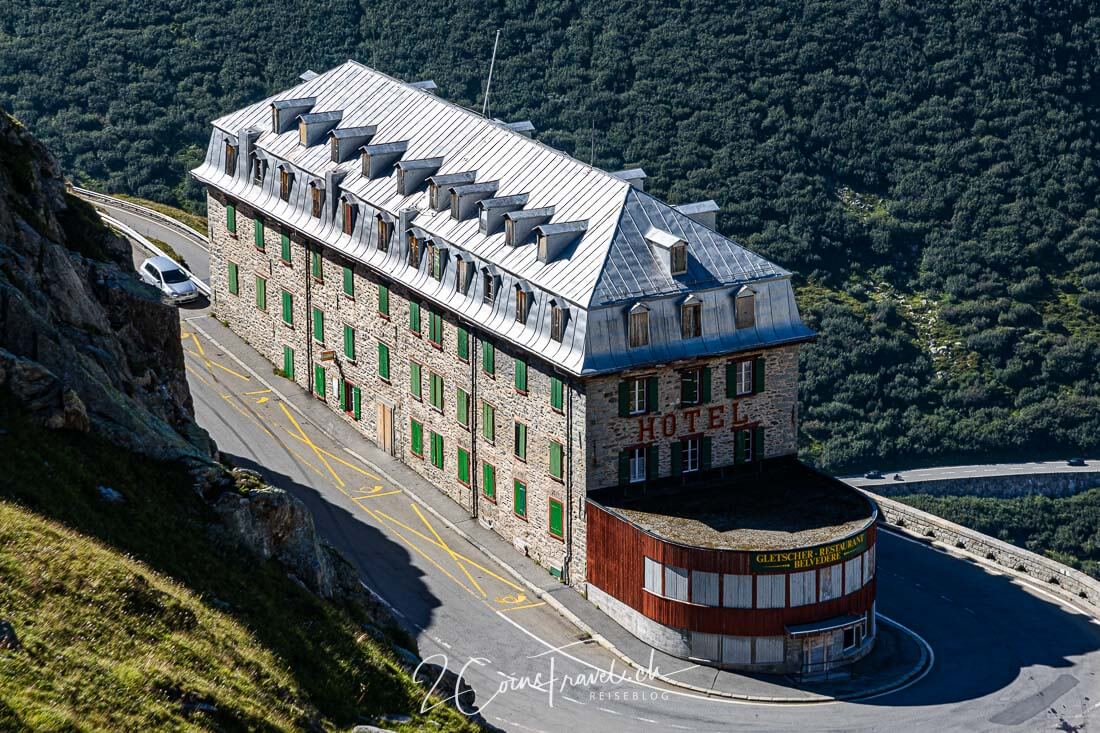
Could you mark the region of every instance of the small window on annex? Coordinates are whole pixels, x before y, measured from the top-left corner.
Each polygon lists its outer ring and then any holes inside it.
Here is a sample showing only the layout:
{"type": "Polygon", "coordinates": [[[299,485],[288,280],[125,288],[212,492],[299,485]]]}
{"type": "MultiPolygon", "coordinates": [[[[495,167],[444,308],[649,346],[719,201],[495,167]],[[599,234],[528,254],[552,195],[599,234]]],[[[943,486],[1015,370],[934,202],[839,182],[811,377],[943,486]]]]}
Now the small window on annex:
{"type": "Polygon", "coordinates": [[[755,324],[755,291],[747,287],[743,287],[738,293],[735,299],[735,326],[737,329],[746,328],[752,328],[755,324]]]}
{"type": "Polygon", "coordinates": [[[629,316],[629,346],[633,348],[645,346],[649,344],[649,309],[645,306],[641,304],[637,304],[631,308],[629,316]]]}

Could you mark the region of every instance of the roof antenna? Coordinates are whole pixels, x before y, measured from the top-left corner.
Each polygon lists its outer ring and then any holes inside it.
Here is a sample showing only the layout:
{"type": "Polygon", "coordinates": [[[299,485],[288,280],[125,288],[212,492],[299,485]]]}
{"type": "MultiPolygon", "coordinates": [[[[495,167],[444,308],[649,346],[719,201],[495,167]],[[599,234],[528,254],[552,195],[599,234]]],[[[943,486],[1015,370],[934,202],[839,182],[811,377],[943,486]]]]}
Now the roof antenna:
{"type": "Polygon", "coordinates": [[[500,34],[500,29],[497,28],[493,49],[487,83],[486,87],[482,113],[484,117],[488,117],[489,103],[489,95],[495,61],[500,34]]]}
{"type": "Polygon", "coordinates": [[[595,133],[595,121],[593,116],[591,123],[590,153],[590,166],[594,167],[595,147],[596,142],[595,133]]]}

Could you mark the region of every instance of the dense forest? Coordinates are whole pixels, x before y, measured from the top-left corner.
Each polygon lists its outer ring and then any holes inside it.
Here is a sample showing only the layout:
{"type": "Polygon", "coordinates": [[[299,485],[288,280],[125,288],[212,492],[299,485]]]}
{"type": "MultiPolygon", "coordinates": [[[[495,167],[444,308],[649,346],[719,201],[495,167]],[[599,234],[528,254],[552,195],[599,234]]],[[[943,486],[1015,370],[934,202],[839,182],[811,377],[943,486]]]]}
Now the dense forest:
{"type": "Polygon", "coordinates": [[[0,105],[12,111],[55,151],[76,181],[201,210],[202,194],[185,173],[201,156],[211,118],[293,83],[306,68],[323,70],[351,57],[408,80],[434,78],[451,100],[479,106],[496,28],[502,30],[491,101],[494,117],[534,120],[542,140],[609,169],[640,164],[651,175],[647,188],[675,203],[714,197],[722,206],[718,228],[795,271],[804,315],[822,337],[803,353],[802,413],[803,454],[828,469],[1089,452],[1100,447],[1100,11],[1086,0],[823,0],[628,2],[624,0],[424,1],[409,9],[372,0],[247,3],[228,0],[180,0],[171,8],[132,0],[15,1],[0,8],[0,105]]]}

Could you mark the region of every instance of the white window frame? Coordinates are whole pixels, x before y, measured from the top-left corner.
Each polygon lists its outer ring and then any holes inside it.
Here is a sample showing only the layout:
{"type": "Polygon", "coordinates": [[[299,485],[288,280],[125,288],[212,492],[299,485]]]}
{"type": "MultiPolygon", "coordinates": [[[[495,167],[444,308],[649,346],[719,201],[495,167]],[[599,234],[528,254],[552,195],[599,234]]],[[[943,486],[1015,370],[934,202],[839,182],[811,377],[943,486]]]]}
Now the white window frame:
{"type": "Polygon", "coordinates": [[[744,360],[736,362],[736,395],[740,396],[752,394],[753,390],[753,360],[744,360]]]}
{"type": "Polygon", "coordinates": [[[686,473],[700,471],[701,437],[697,437],[687,438],[681,441],[681,472],[686,473]]]}
{"type": "Polygon", "coordinates": [[[681,373],[681,401],[686,405],[696,405],[700,404],[702,396],[701,392],[702,380],[702,368],[685,369],[681,373]],[[683,386],[685,381],[691,381],[694,385],[694,400],[688,401],[683,399],[684,390],[683,386]]]}
{"type": "Polygon", "coordinates": [[[644,414],[648,410],[647,401],[647,384],[645,378],[637,378],[632,380],[629,390],[628,406],[630,415],[644,414]]]}
{"type": "Polygon", "coordinates": [[[751,462],[754,458],[754,450],[755,446],[753,441],[754,431],[750,429],[743,431],[743,454],[745,462],[751,462]]]}
{"type": "Polygon", "coordinates": [[[646,480],[647,449],[644,447],[629,448],[629,479],[630,483],[638,483],[646,480]]]}

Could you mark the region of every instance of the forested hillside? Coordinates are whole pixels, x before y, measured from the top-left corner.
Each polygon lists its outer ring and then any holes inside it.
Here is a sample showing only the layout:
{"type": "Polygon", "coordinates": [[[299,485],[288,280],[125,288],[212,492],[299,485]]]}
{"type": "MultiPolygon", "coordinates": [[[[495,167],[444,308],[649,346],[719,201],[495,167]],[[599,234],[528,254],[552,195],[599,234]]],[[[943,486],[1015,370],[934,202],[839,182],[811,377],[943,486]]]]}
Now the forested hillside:
{"type": "Polygon", "coordinates": [[[1006,0],[800,0],[638,3],[621,0],[490,2],[425,0],[412,6],[345,0],[256,3],[181,0],[170,10],[133,0],[17,1],[0,9],[0,100],[56,151],[66,168],[86,184],[199,209],[202,195],[185,171],[199,160],[211,118],[291,84],[306,67],[322,70],[351,57],[408,80],[434,78],[449,99],[478,106],[496,28],[503,29],[490,109],[495,117],[534,120],[542,140],[607,168],[642,165],[651,176],[647,187],[674,203],[713,197],[723,206],[718,228],[796,271],[804,314],[823,336],[803,357],[803,442],[806,454],[830,469],[934,460],[1067,453],[1100,449],[1100,170],[1100,13],[1094,3],[1076,0],[1023,3],[1006,0]]]}

